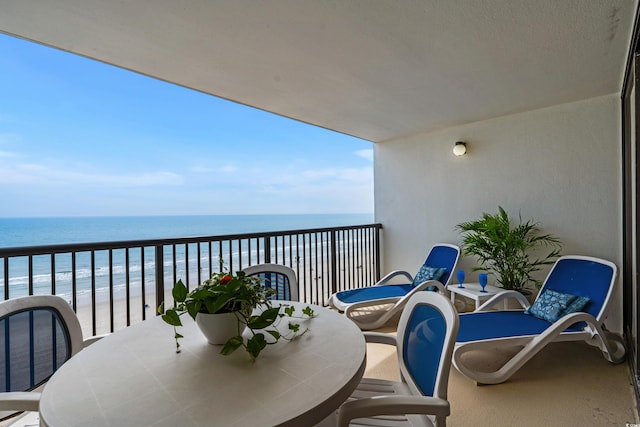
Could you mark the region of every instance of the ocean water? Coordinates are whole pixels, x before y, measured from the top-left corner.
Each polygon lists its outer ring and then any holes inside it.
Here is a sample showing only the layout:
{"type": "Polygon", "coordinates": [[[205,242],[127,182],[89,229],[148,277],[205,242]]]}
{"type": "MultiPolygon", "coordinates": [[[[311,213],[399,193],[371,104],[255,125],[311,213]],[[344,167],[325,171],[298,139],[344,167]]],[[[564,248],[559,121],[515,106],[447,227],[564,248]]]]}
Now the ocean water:
{"type": "Polygon", "coordinates": [[[275,231],[368,224],[373,222],[373,214],[301,214],[299,215],[214,215],[192,216],[159,216],[36,218],[0,218],[0,248],[23,246],[33,246],[58,244],[153,239],[161,239],[179,237],[208,236],[244,233],[275,231]]]}
{"type": "MultiPolygon", "coordinates": [[[[61,244],[173,238],[180,237],[208,236],[370,224],[374,219],[372,214],[319,214],[315,215],[236,215],[187,216],[111,217],[39,218],[0,218],[0,248],[61,244]]],[[[109,268],[109,251],[97,251],[92,261],[90,253],[78,253],[76,257],[75,277],[78,293],[88,293],[94,287],[98,290],[108,289],[111,277],[117,292],[125,287],[127,269],[133,292],[141,292],[143,281],[146,287],[153,287],[155,277],[151,271],[155,261],[155,253],[151,250],[146,251],[132,250],[127,254],[125,250],[113,250],[111,268],[109,268]],[[143,278],[143,269],[147,272],[143,278]]],[[[27,295],[29,283],[29,268],[27,258],[23,257],[9,260],[9,288],[11,297],[27,295]]],[[[33,286],[35,294],[51,292],[52,278],[51,256],[34,256],[33,261],[33,286]]],[[[55,293],[69,296],[72,291],[72,261],[69,253],[55,256],[55,293]]],[[[188,278],[197,274],[190,270],[197,264],[196,251],[192,248],[188,254],[188,272],[184,245],[178,245],[176,249],[178,275],[188,278]]],[[[200,255],[202,263],[208,263],[208,258],[229,257],[246,260],[251,254],[234,244],[224,256],[214,247],[210,255],[206,246],[200,255]]],[[[165,270],[165,283],[172,280],[172,259],[174,255],[170,250],[165,250],[164,256],[165,270]]],[[[4,292],[4,277],[0,274],[0,291],[4,292]]],[[[0,268],[4,269],[4,261],[0,258],[0,268]]],[[[328,242],[314,243],[322,245],[328,242]]]]}

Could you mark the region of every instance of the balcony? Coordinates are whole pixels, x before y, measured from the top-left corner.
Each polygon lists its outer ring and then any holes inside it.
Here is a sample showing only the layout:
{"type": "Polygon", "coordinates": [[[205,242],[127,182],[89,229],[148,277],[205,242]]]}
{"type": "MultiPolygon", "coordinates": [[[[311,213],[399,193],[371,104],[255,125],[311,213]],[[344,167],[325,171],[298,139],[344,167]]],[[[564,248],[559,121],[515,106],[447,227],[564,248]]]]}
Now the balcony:
{"type": "MultiPolygon", "coordinates": [[[[381,224],[357,226],[159,240],[129,241],[0,249],[1,290],[6,298],[27,294],[53,293],[65,295],[76,310],[86,335],[115,331],[156,314],[155,307],[163,301],[171,301],[170,288],[178,277],[193,287],[213,272],[225,268],[235,271],[247,266],[268,261],[288,265],[295,270],[299,278],[301,301],[324,305],[333,291],[371,285],[380,275],[381,224]],[[14,283],[25,283],[24,292],[14,291],[14,283]]],[[[449,390],[452,412],[449,421],[452,425],[551,425],[622,425],[639,422],[627,364],[609,365],[597,350],[580,343],[555,343],[536,357],[506,383],[494,386],[478,386],[455,370],[451,371],[449,390]]],[[[398,379],[398,372],[395,351],[379,344],[368,344],[367,376],[398,379]]],[[[477,354],[477,364],[499,364],[504,354],[477,354]]],[[[395,325],[391,324],[380,331],[395,334],[395,325]]]]}

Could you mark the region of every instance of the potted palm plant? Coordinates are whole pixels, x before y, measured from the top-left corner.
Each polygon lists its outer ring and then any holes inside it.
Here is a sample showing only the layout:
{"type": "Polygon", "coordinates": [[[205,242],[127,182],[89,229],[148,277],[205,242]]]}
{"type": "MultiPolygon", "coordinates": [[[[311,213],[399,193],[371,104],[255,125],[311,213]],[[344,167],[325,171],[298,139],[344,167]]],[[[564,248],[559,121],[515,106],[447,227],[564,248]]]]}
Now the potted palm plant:
{"type": "MultiPolygon", "coordinates": [[[[271,300],[272,289],[264,287],[259,278],[247,276],[241,270],[234,275],[224,272],[213,273],[210,278],[190,292],[180,279],[173,287],[172,294],[177,305],[164,311],[164,304],[157,308],[163,320],[174,327],[176,346],[176,352],[180,352],[179,339],[183,337],[176,328],[183,325],[180,316],[187,314],[195,320],[197,325],[211,344],[223,344],[220,354],[227,355],[233,353],[237,348],[244,347],[254,361],[268,344],[273,344],[281,338],[290,340],[308,331],[300,331],[300,324],[289,322],[287,335],[282,335],[275,326],[282,317],[294,317],[295,307],[279,305],[273,308],[271,300]],[[246,341],[242,334],[246,328],[250,331],[250,336],[246,341]],[[268,342],[266,334],[271,337],[268,342]]],[[[302,316],[309,318],[314,317],[314,311],[308,306],[303,311],[302,316]]]]}
{"type": "Polygon", "coordinates": [[[523,222],[520,215],[518,224],[513,224],[505,210],[499,206],[499,212],[495,214],[483,213],[480,219],[468,222],[464,222],[456,226],[457,230],[462,233],[463,254],[476,256],[480,264],[474,271],[483,270],[494,274],[499,285],[508,290],[516,290],[526,295],[531,293],[531,283],[539,290],[542,282],[531,275],[543,266],[552,264],[559,257],[562,244],[556,236],[549,234],[540,234],[539,224],[531,221],[523,222]],[[545,249],[541,256],[535,258],[533,254],[538,249],[545,249]]]}

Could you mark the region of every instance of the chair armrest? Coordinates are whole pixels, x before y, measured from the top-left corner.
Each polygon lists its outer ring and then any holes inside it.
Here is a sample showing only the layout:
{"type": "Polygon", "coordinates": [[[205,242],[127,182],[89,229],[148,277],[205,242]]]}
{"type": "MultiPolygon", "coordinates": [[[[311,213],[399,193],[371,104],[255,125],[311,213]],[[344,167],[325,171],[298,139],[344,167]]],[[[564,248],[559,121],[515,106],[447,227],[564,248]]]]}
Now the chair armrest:
{"type": "Polygon", "coordinates": [[[529,308],[530,304],[526,297],[519,292],[512,290],[506,290],[496,294],[475,310],[476,311],[487,311],[493,307],[497,304],[506,301],[504,300],[514,299],[519,302],[523,309],[529,308]]]}
{"type": "Polygon", "coordinates": [[[365,332],[363,333],[366,343],[376,343],[397,346],[397,337],[394,335],[377,332],[365,332]]]}
{"type": "Polygon", "coordinates": [[[378,396],[369,398],[358,399],[344,403],[340,408],[338,412],[338,427],[348,427],[350,420],[354,419],[382,415],[396,415],[413,414],[434,415],[439,418],[444,418],[450,414],[450,406],[448,400],[425,396],[378,396]]]}
{"type": "Polygon", "coordinates": [[[406,277],[411,283],[413,280],[413,278],[411,274],[405,271],[402,271],[396,270],[391,272],[386,275],[375,284],[375,286],[386,284],[388,281],[397,276],[402,276],[406,277]]]}
{"type": "Polygon", "coordinates": [[[406,304],[409,299],[415,294],[419,292],[423,292],[427,287],[432,285],[437,287],[440,292],[444,293],[445,287],[438,281],[430,280],[421,283],[420,285],[414,287],[405,295],[399,299],[395,298],[387,298],[367,301],[351,304],[344,310],[344,314],[358,325],[361,329],[365,329],[369,330],[378,328],[385,324],[388,320],[399,312],[406,304]],[[376,309],[375,312],[382,312],[373,320],[363,320],[355,313],[361,309],[370,309],[373,305],[392,304],[394,305],[387,310],[382,310],[376,309]]]}
{"type": "Polygon", "coordinates": [[[421,291],[426,289],[427,287],[434,286],[438,289],[438,292],[444,295],[446,295],[446,290],[445,286],[439,281],[437,280],[427,280],[414,287],[414,289],[410,292],[417,291],[421,291]]]}
{"type": "Polygon", "coordinates": [[[385,298],[373,300],[364,301],[355,303],[349,305],[345,308],[344,313],[347,317],[352,318],[354,317],[351,313],[363,308],[369,308],[373,305],[389,304],[397,302],[397,298],[385,298]]]}
{"type": "Polygon", "coordinates": [[[0,411],[39,411],[40,392],[5,392],[0,394],[0,411]]]}

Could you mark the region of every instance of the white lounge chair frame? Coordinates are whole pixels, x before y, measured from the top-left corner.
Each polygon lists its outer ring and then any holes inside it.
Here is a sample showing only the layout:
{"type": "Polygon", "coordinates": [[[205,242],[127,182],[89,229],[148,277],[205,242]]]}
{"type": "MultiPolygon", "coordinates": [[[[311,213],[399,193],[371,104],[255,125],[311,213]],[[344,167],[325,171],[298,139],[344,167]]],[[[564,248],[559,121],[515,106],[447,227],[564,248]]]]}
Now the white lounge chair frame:
{"type": "Polygon", "coordinates": [[[448,382],[451,363],[451,357],[459,325],[459,320],[455,309],[448,298],[435,292],[424,292],[413,295],[407,303],[400,319],[397,336],[374,332],[364,332],[366,342],[396,345],[401,381],[364,378],[348,401],[341,406],[338,412],[338,426],[343,427],[348,426],[351,420],[368,417],[376,417],[361,424],[358,420],[357,425],[396,426],[432,426],[445,427],[446,418],[450,413],[450,406],[447,397],[448,382]],[[430,329],[424,320],[420,323],[420,328],[415,327],[411,329],[408,327],[417,308],[427,305],[437,310],[445,324],[441,353],[433,357],[438,361],[437,366],[424,366],[424,369],[435,369],[434,381],[428,385],[433,386],[433,396],[424,396],[414,378],[417,369],[423,368],[408,365],[405,360],[405,353],[410,353],[411,349],[405,347],[407,341],[415,338],[416,334],[429,333],[430,329]]]}
{"type": "MultiPolygon", "coordinates": [[[[611,278],[606,296],[600,310],[596,316],[583,312],[578,312],[564,316],[538,335],[526,335],[465,342],[456,344],[453,356],[453,364],[459,372],[481,384],[498,384],[506,381],[528,361],[551,342],[583,341],[590,345],[598,347],[602,352],[604,357],[611,363],[620,363],[625,360],[625,349],[622,339],[618,336],[606,330],[604,324],[607,308],[614,290],[617,277],[617,266],[609,261],[597,258],[585,256],[564,256],[558,259],[550,272],[540,293],[544,291],[547,281],[555,268],[563,260],[582,260],[595,262],[610,267],[612,271],[611,278]],[[475,350],[491,350],[522,345],[523,348],[500,368],[493,372],[481,372],[473,369],[464,363],[463,358],[465,353],[475,350]],[[581,330],[573,331],[566,331],[567,327],[583,321],[585,325],[581,330]]],[[[530,306],[529,302],[521,293],[514,291],[503,291],[487,301],[474,312],[459,315],[463,316],[473,316],[479,313],[490,311],[499,304],[503,304],[507,300],[512,299],[518,302],[524,310],[530,306]]]]}

